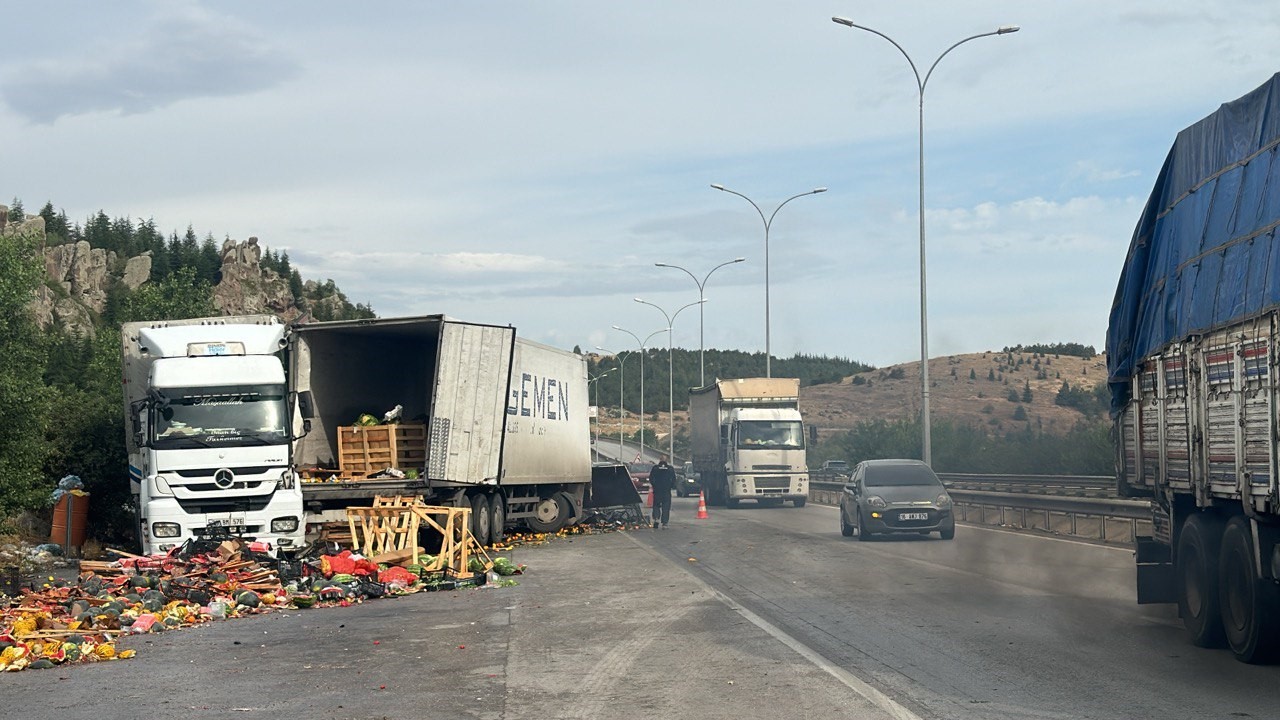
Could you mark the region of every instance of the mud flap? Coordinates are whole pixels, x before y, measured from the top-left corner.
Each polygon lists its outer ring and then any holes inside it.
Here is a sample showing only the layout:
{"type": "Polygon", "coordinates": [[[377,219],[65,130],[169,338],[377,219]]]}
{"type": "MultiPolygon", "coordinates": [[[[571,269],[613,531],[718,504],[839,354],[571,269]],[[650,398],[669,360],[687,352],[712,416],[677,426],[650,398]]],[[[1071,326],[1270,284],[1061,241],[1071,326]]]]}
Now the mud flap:
{"type": "Polygon", "coordinates": [[[1148,537],[1137,537],[1136,542],[1137,602],[1141,604],[1177,603],[1176,579],[1170,546],[1148,537]]]}

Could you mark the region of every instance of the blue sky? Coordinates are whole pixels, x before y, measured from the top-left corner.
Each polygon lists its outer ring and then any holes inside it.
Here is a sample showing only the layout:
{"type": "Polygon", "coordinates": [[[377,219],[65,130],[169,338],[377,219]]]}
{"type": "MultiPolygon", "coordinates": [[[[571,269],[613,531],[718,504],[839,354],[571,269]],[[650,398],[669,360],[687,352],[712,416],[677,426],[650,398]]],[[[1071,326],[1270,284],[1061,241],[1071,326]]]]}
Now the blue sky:
{"type": "MultiPolygon", "coordinates": [[[[750,196],[768,213],[789,196],[823,185],[829,192],[795,200],[778,213],[770,235],[770,343],[775,356],[825,353],[882,365],[918,359],[917,91],[907,61],[884,39],[830,22],[838,14],[892,36],[924,71],[952,42],[1006,24],[1021,25],[1021,32],[967,42],[940,62],[924,95],[930,355],[975,352],[1018,343],[1068,341],[1102,345],[1115,282],[1141,208],[1176,132],[1280,71],[1280,3],[1270,2],[1000,2],[893,3],[728,1],[564,2],[383,3],[368,8],[333,2],[35,2],[8,10],[0,70],[0,201],[18,196],[32,212],[48,200],[81,222],[93,212],[154,218],[159,227],[259,240],[288,254],[308,279],[333,278],[350,298],[386,316],[444,313],[466,320],[514,325],[527,337],[561,347],[629,349],[635,342],[613,324],[644,336],[667,325],[659,311],[632,301],[638,296],[672,311],[699,298],[692,279],[655,262],[682,265],[700,277],[719,263],[742,255],[746,262],[719,270],[706,286],[706,346],[764,350],[764,229],[748,202],[709,187],[716,182],[750,196]]],[[[691,307],[675,320],[675,345],[698,347],[698,312],[691,307]]]]}

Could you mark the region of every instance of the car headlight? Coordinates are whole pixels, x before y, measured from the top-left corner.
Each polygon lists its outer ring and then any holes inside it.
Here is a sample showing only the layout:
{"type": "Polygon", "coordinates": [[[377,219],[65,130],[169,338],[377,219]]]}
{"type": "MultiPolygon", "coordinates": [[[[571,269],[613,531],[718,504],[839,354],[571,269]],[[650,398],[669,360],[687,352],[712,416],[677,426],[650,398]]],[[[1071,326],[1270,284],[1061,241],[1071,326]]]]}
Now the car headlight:
{"type": "Polygon", "coordinates": [[[164,522],[157,522],[152,525],[152,533],[155,538],[175,538],[181,535],[180,525],[176,523],[164,522]]]}
{"type": "Polygon", "coordinates": [[[940,507],[946,507],[950,506],[951,502],[950,497],[945,493],[941,493],[936,499],[936,504],[940,507]]]}
{"type": "Polygon", "coordinates": [[[869,496],[867,500],[868,504],[873,507],[882,509],[888,507],[886,502],[881,496],[869,496]]]}
{"type": "Polygon", "coordinates": [[[294,516],[276,518],[271,521],[270,528],[273,533],[287,533],[296,531],[299,524],[298,518],[294,516]]]}

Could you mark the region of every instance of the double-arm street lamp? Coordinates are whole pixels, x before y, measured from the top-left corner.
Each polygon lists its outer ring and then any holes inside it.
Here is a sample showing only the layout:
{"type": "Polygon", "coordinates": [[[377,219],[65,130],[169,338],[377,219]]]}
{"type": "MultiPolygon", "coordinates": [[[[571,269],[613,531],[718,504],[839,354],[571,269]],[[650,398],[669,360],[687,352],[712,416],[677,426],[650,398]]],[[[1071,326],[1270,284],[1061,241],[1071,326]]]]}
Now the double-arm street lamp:
{"type": "Polygon", "coordinates": [[[623,448],[623,442],[625,429],[624,424],[625,409],[624,404],[625,361],[627,358],[622,356],[631,354],[629,353],[620,353],[608,350],[600,346],[595,346],[595,349],[613,355],[618,361],[618,365],[620,373],[619,410],[619,416],[618,459],[621,463],[624,457],[623,448]]]}
{"type": "Polygon", "coordinates": [[[923,462],[931,465],[931,448],[928,359],[925,224],[924,199],[924,95],[926,86],[931,74],[943,57],[962,44],[980,38],[1017,32],[1021,28],[1012,25],[1000,26],[996,30],[967,37],[953,44],[936,59],[922,78],[913,60],[899,44],[887,35],[874,29],[856,24],[847,18],[833,17],[832,22],[871,33],[888,41],[906,58],[917,81],[919,105],[918,145],[919,213],[920,316],[922,396],[921,417],[922,430],[923,462]]]}
{"type": "Polygon", "coordinates": [[[764,224],[765,234],[764,256],[765,276],[765,341],[766,363],[766,377],[771,377],[770,319],[769,270],[770,266],[769,257],[769,233],[774,218],[779,210],[788,203],[800,197],[826,192],[827,187],[819,187],[812,190],[789,197],[780,204],[767,219],[758,204],[744,194],[727,188],[720,184],[711,184],[712,188],[741,197],[749,202],[757,211],[764,224]]]}
{"type": "Polygon", "coordinates": [[[705,299],[683,306],[670,315],[662,308],[656,304],[636,297],[635,302],[651,306],[659,310],[668,321],[667,329],[669,342],[669,444],[668,457],[674,463],[674,395],[673,391],[674,377],[672,329],[674,321],[682,311],[694,306],[700,306],[705,303],[705,299]]]}
{"type": "Polygon", "coordinates": [[[644,460],[643,454],[644,450],[644,363],[645,349],[648,342],[654,336],[663,332],[670,332],[670,328],[663,328],[652,332],[642,341],[635,333],[613,324],[612,329],[628,334],[635,339],[639,347],[640,359],[640,410],[639,414],[640,460],[644,460]]]}
{"type": "MultiPolygon", "coordinates": [[[[683,271],[691,277],[699,289],[699,303],[704,303],[706,299],[704,294],[705,286],[711,275],[720,268],[729,265],[744,262],[745,258],[740,257],[721,263],[710,270],[701,281],[690,271],[682,266],[665,263],[654,263],[658,267],[664,267],[677,269],[683,271]]],[[[700,363],[700,387],[705,387],[704,340],[704,307],[700,305],[700,329],[699,333],[700,343],[699,359],[700,363]]]]}

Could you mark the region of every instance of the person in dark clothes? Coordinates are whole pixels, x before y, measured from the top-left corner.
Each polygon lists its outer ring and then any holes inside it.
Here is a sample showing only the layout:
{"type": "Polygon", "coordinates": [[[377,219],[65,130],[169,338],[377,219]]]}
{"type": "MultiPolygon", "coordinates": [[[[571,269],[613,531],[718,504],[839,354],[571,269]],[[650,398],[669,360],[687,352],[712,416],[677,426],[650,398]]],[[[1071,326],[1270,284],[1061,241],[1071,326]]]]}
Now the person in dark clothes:
{"type": "Polygon", "coordinates": [[[672,499],[671,494],[676,481],[674,468],[668,463],[667,455],[661,455],[658,463],[650,468],[649,481],[653,495],[652,522],[654,527],[666,527],[669,521],[672,499]]]}

